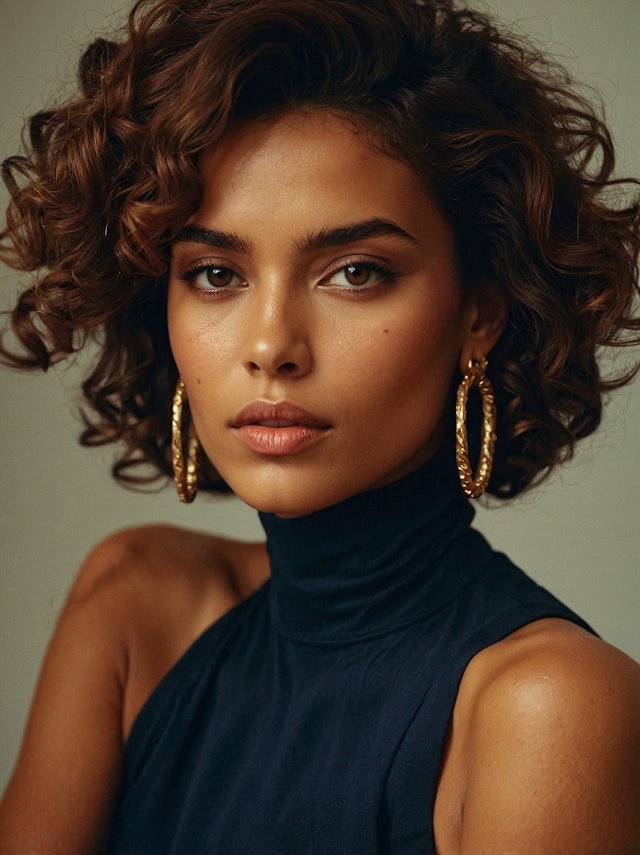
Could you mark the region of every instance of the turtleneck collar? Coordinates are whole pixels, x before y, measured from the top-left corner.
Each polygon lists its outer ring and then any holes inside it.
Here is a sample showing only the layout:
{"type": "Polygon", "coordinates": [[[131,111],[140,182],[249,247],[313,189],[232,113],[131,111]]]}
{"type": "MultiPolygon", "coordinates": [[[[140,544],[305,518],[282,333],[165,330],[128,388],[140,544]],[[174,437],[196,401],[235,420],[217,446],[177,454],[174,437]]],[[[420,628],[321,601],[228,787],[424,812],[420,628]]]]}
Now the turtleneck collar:
{"type": "Polygon", "coordinates": [[[463,558],[468,549],[464,544],[474,512],[461,490],[454,467],[447,465],[440,455],[418,470],[393,483],[352,497],[319,512],[298,518],[284,519],[260,512],[272,569],[270,605],[274,622],[281,633],[295,640],[318,643],[352,642],[389,633],[441,608],[456,592],[473,571],[463,558]]]}

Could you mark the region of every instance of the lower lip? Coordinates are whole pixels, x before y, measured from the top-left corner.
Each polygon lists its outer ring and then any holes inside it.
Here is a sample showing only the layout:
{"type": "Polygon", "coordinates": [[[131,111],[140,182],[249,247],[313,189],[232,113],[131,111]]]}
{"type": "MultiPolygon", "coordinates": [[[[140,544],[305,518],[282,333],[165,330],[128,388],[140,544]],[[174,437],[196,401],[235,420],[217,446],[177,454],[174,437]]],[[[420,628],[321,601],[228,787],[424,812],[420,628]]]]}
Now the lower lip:
{"type": "Polygon", "coordinates": [[[241,441],[252,450],[264,454],[278,456],[291,455],[299,453],[307,449],[319,441],[326,433],[327,429],[300,425],[281,427],[273,427],[251,424],[236,428],[236,432],[241,441]]]}

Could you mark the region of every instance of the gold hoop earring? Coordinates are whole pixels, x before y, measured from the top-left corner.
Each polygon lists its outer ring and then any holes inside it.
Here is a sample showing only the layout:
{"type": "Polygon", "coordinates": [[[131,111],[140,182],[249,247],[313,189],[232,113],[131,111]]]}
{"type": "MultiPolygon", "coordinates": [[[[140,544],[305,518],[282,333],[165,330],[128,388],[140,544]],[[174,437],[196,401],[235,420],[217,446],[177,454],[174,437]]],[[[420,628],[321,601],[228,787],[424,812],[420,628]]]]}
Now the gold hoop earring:
{"type": "Polygon", "coordinates": [[[175,483],[180,501],[184,503],[191,503],[196,498],[198,482],[199,444],[193,423],[189,425],[187,441],[187,461],[185,466],[183,451],[182,430],[182,418],[184,402],[187,398],[186,391],[183,381],[179,378],[175,391],[172,408],[172,464],[175,483]]]}
{"type": "Polygon", "coordinates": [[[472,498],[479,496],[486,490],[491,474],[494,453],[496,417],[494,390],[491,383],[486,376],[487,360],[483,358],[479,360],[471,358],[468,363],[467,370],[458,388],[456,402],[456,459],[461,486],[465,494],[472,498]],[[474,479],[468,455],[468,441],[466,419],[466,413],[468,394],[472,387],[477,387],[481,395],[483,416],[480,455],[476,476],[474,479]]]}

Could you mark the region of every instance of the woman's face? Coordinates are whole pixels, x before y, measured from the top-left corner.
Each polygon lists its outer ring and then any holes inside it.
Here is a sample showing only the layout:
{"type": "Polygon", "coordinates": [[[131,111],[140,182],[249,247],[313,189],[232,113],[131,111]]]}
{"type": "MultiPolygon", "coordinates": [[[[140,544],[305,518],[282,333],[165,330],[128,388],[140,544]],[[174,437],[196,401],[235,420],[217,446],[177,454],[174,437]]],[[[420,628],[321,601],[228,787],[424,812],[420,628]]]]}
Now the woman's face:
{"type": "Polygon", "coordinates": [[[296,113],[276,122],[254,122],[236,130],[202,157],[203,202],[173,244],[167,315],[172,349],[185,386],[199,439],[208,457],[233,490],[253,507],[287,516],[306,514],[401,477],[430,459],[440,442],[443,411],[456,363],[487,352],[493,342],[490,324],[472,300],[463,305],[456,279],[452,233],[409,167],[370,149],[350,123],[325,113],[296,113]]]}

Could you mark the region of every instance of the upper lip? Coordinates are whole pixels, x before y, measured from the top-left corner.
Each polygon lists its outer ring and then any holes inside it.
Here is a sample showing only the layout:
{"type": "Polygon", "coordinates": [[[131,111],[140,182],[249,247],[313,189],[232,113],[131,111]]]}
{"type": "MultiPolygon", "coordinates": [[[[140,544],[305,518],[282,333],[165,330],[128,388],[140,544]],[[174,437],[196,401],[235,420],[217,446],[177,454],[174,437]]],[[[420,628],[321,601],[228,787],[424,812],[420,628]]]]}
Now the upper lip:
{"type": "Polygon", "coordinates": [[[263,424],[267,422],[274,422],[273,427],[297,426],[303,426],[319,428],[329,428],[329,424],[326,420],[312,414],[298,405],[287,401],[279,402],[255,401],[243,408],[237,416],[232,420],[232,426],[236,428],[253,424],[263,424]]]}

